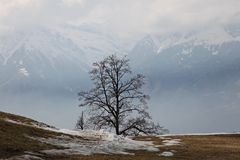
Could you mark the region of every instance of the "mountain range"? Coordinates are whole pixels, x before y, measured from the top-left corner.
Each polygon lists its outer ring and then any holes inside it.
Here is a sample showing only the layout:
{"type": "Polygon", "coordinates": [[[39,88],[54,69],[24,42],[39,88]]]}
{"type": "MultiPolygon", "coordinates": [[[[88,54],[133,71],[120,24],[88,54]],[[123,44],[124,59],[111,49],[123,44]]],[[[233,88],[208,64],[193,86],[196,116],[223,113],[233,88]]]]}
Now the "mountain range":
{"type": "MultiPolygon", "coordinates": [[[[199,106],[205,108],[203,109],[220,107],[221,117],[216,110],[217,119],[225,118],[235,112],[234,122],[239,112],[238,105],[240,101],[240,31],[238,26],[231,26],[191,32],[181,33],[174,33],[161,35],[155,34],[146,35],[133,43],[133,48],[126,47],[121,39],[95,26],[88,25],[78,26],[67,25],[55,28],[41,27],[30,28],[23,30],[19,29],[11,30],[0,34],[0,95],[19,96],[39,93],[46,96],[75,97],[79,90],[89,88],[91,84],[88,75],[92,63],[108,55],[116,53],[122,55],[127,54],[133,69],[146,75],[147,83],[147,92],[153,97],[150,104],[154,106],[152,110],[165,110],[168,117],[177,105],[181,106],[177,110],[180,116],[184,116],[183,110],[193,110],[200,111],[199,106]],[[230,106],[231,111],[228,110],[226,115],[222,115],[225,110],[226,106],[230,106]]],[[[172,124],[167,122],[167,117],[162,114],[161,120],[172,128],[177,125],[176,113],[174,111],[174,121],[172,124]]],[[[212,112],[206,114],[202,112],[199,116],[207,115],[211,117],[212,112]]],[[[214,131],[217,131],[222,127],[217,125],[214,131]]],[[[230,124],[229,129],[233,130],[234,126],[230,124]]],[[[5,103],[0,105],[8,105],[5,99],[5,103]]],[[[203,127],[202,130],[208,130],[203,127]]],[[[158,117],[155,112],[156,119],[158,117]]],[[[195,122],[201,124],[203,122],[195,122]]]]}

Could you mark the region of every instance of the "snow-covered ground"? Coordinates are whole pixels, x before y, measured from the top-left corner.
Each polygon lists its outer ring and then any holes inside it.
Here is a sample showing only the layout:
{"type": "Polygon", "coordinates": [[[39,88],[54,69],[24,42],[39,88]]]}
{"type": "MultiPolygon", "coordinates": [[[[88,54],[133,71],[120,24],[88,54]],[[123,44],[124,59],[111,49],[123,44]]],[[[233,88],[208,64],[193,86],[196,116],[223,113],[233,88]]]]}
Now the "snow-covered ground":
{"type": "Polygon", "coordinates": [[[43,159],[37,156],[25,154],[26,155],[16,156],[12,157],[6,160],[43,160],[43,159]]]}
{"type": "Polygon", "coordinates": [[[4,121],[20,125],[26,125],[24,126],[34,127],[47,130],[53,131],[57,131],[58,129],[52,126],[47,125],[47,124],[35,121],[28,121],[30,122],[24,121],[26,122],[19,120],[18,121],[6,118],[5,117],[4,121]]]}
{"type": "Polygon", "coordinates": [[[134,154],[127,151],[131,150],[144,150],[153,152],[157,152],[160,150],[150,141],[139,141],[133,140],[127,137],[120,136],[113,133],[107,132],[103,130],[96,131],[94,130],[80,130],[58,129],[53,127],[49,127],[46,125],[40,125],[36,123],[28,124],[18,121],[11,120],[6,118],[5,121],[16,124],[34,127],[54,132],[63,133],[63,135],[56,137],[47,138],[37,137],[32,137],[28,136],[29,138],[50,144],[63,147],[64,149],[45,150],[41,153],[54,154],[52,155],[61,154],[73,155],[76,154],[88,155],[95,154],[134,154]]]}
{"type": "Polygon", "coordinates": [[[130,139],[126,137],[116,135],[112,133],[106,132],[102,130],[98,131],[89,130],[81,131],[68,130],[64,129],[65,130],[61,129],[56,132],[58,132],[66,134],[66,135],[62,136],[54,138],[33,138],[42,142],[51,144],[63,147],[67,149],[48,150],[42,151],[44,153],[56,155],[57,154],[67,154],[71,155],[76,154],[88,155],[100,153],[98,154],[132,154],[130,155],[134,154],[127,151],[130,150],[145,150],[153,152],[156,152],[160,150],[151,142],[149,141],[137,141],[130,139]],[[68,136],[67,135],[71,135],[76,137],[73,138],[68,136]]]}
{"type": "Polygon", "coordinates": [[[174,153],[167,151],[163,152],[159,155],[161,156],[168,157],[170,157],[174,155],[174,153]]]}
{"type": "Polygon", "coordinates": [[[167,146],[180,145],[181,144],[180,140],[181,141],[180,139],[167,139],[169,140],[165,140],[161,141],[163,142],[163,145],[167,146]]]}

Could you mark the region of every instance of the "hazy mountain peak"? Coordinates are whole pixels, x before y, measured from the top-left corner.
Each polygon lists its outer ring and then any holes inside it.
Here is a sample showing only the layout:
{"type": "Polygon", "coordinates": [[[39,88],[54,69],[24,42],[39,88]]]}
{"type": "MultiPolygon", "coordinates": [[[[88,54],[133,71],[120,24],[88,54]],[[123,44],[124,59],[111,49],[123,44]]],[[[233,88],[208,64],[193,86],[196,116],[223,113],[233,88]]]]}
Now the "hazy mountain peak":
{"type": "Polygon", "coordinates": [[[206,46],[204,47],[208,48],[211,46],[220,46],[224,44],[224,43],[233,42],[239,42],[240,40],[240,31],[238,34],[238,30],[236,28],[232,28],[231,31],[229,28],[217,27],[219,28],[215,28],[198,31],[181,33],[175,33],[160,35],[148,35],[143,38],[139,41],[137,42],[136,46],[141,46],[150,47],[154,48],[152,50],[158,54],[171,47],[179,45],[184,45],[184,46],[188,45],[195,46],[206,46]]]}

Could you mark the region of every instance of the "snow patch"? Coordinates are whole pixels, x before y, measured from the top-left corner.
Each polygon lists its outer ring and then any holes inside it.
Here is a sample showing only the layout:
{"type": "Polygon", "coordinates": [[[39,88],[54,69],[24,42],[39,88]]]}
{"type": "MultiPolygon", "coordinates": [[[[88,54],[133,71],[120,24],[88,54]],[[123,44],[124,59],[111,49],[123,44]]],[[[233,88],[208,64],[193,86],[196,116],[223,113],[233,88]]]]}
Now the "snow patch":
{"type": "Polygon", "coordinates": [[[27,155],[15,156],[8,159],[5,160],[44,160],[41,158],[33,155],[29,155],[25,154],[27,155]]]}
{"type": "MultiPolygon", "coordinates": [[[[208,49],[210,50],[211,45],[212,46],[220,46],[225,43],[240,41],[240,36],[236,37],[235,37],[230,34],[223,28],[212,28],[210,29],[196,32],[188,33],[181,33],[169,35],[164,35],[160,37],[156,37],[152,36],[155,40],[155,44],[159,47],[157,52],[158,54],[169,48],[173,47],[173,46],[189,44],[194,47],[195,46],[203,46],[208,49]]],[[[190,55],[192,51],[191,52],[192,48],[187,49],[183,49],[182,54],[186,55],[190,55]]],[[[216,54],[216,52],[213,52],[213,55],[216,54]]],[[[188,48],[189,47],[187,45],[186,48],[188,48]]]]}
{"type": "Polygon", "coordinates": [[[174,153],[167,151],[163,152],[159,155],[161,156],[168,157],[170,157],[174,155],[174,153]]]}
{"type": "MultiPolygon", "coordinates": [[[[54,138],[40,138],[30,137],[33,139],[38,140],[42,142],[50,144],[64,147],[66,149],[58,149],[48,150],[42,151],[43,153],[55,155],[63,155],[61,154],[74,155],[81,154],[81,155],[104,154],[127,154],[132,155],[134,154],[127,151],[132,150],[144,150],[152,152],[158,152],[159,150],[152,142],[148,141],[136,141],[126,137],[116,135],[112,133],[106,132],[104,130],[96,131],[90,130],[78,131],[63,129],[59,129],[61,130],[54,130],[57,131],[57,132],[67,134],[62,136],[54,138]],[[76,137],[69,137],[66,135],[71,135],[76,137]]],[[[55,129],[50,129],[53,130],[55,129]]]]}
{"type": "Polygon", "coordinates": [[[24,122],[26,123],[19,121],[12,120],[10,119],[7,118],[3,119],[4,121],[9,122],[15,124],[22,125],[30,127],[34,127],[37,128],[51,131],[55,131],[56,133],[57,129],[55,127],[46,125],[46,124],[39,122],[30,122],[28,123],[24,122]]]}
{"type": "Polygon", "coordinates": [[[194,48],[190,48],[182,50],[182,54],[185,55],[190,55],[192,53],[193,49],[194,48]]]}
{"type": "Polygon", "coordinates": [[[180,145],[181,144],[180,140],[181,141],[180,139],[171,139],[169,140],[163,140],[163,145],[168,146],[180,145]]]}
{"type": "Polygon", "coordinates": [[[26,68],[20,68],[18,72],[19,73],[27,77],[29,76],[29,73],[26,68]]]}
{"type": "Polygon", "coordinates": [[[25,124],[18,121],[16,121],[9,119],[3,119],[4,121],[16,124],[21,125],[25,125],[25,124]]]}
{"type": "Polygon", "coordinates": [[[218,51],[214,51],[213,53],[212,51],[212,55],[218,55],[219,52],[218,51]]]}

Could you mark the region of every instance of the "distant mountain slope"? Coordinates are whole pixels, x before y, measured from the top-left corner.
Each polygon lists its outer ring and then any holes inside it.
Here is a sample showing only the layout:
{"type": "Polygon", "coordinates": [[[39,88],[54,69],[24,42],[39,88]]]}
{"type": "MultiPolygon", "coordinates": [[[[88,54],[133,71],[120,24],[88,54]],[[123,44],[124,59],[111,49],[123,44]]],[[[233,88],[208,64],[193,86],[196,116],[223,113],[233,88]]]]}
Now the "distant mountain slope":
{"type": "Polygon", "coordinates": [[[48,123],[68,128],[73,126],[78,115],[78,100],[77,93],[82,90],[86,90],[92,85],[88,73],[91,67],[91,63],[99,60],[103,57],[113,53],[126,54],[131,59],[130,63],[133,70],[144,74],[147,78],[147,92],[151,94],[150,109],[154,115],[152,116],[172,131],[177,128],[176,132],[180,133],[186,130],[190,132],[202,132],[210,130],[202,121],[202,117],[205,116],[213,123],[210,131],[215,132],[221,131],[224,128],[228,131],[236,130],[236,123],[239,119],[240,87],[240,37],[239,26],[229,26],[224,28],[220,28],[187,33],[177,33],[161,35],[154,34],[146,36],[138,41],[131,41],[131,45],[135,44],[130,50],[123,46],[120,40],[108,31],[104,31],[96,25],[90,25],[76,26],[67,25],[54,28],[44,27],[29,28],[5,32],[0,35],[0,103],[2,109],[12,112],[19,113],[25,113],[39,119],[47,119],[48,123]],[[192,111],[193,115],[196,119],[196,125],[192,126],[190,122],[191,114],[186,116],[184,110],[192,111]],[[52,120],[52,115],[57,111],[56,119],[52,120]],[[186,126],[186,129],[178,126],[186,126]],[[62,117],[66,118],[62,122],[62,117]],[[202,126],[201,130],[197,126],[202,126]],[[180,119],[177,117],[186,117],[180,119]],[[220,122],[215,124],[216,120],[220,122]]]}
{"type": "Polygon", "coordinates": [[[0,53],[4,59],[3,63],[1,65],[0,74],[2,75],[0,79],[0,85],[1,91],[8,92],[18,93],[27,92],[34,90],[37,92],[39,90],[43,90],[48,88],[52,88],[52,90],[65,90],[70,92],[73,87],[77,82],[81,82],[81,75],[84,75],[85,71],[88,67],[88,66],[85,62],[86,57],[81,49],[75,45],[72,41],[65,38],[56,32],[50,30],[42,29],[20,33],[16,33],[13,35],[8,37],[6,44],[5,39],[1,39],[2,43],[1,42],[0,53]],[[74,80],[75,84],[71,84],[74,80]],[[17,38],[16,42],[13,41],[17,38]]]}
{"type": "MultiPolygon", "coordinates": [[[[0,89],[4,92],[28,92],[32,90],[43,92],[55,92],[69,94],[76,94],[82,86],[87,86],[82,84],[89,81],[87,72],[90,68],[91,63],[98,60],[107,55],[116,53],[121,54],[128,52],[123,46],[118,39],[105,31],[101,31],[98,27],[89,25],[77,26],[66,25],[56,28],[46,28],[42,27],[26,30],[9,31],[4,34],[0,35],[0,75],[0,89]]],[[[151,79],[161,79],[162,86],[170,86],[175,87],[175,80],[178,79],[178,84],[186,85],[184,84],[199,85],[203,84],[207,81],[206,76],[212,79],[220,80],[219,76],[223,75],[227,77],[233,76],[239,70],[240,48],[240,35],[236,27],[229,27],[224,29],[219,28],[200,32],[182,33],[178,33],[159,36],[155,35],[147,36],[138,42],[129,53],[130,58],[134,68],[138,68],[146,74],[150,74],[151,79]],[[172,82],[171,84],[166,84],[172,82]]],[[[214,84],[222,83],[221,81],[214,84]]]]}
{"type": "Polygon", "coordinates": [[[178,34],[165,37],[147,36],[136,44],[130,54],[130,57],[134,65],[134,67],[147,74],[149,78],[159,82],[164,87],[168,88],[170,87],[175,89],[181,87],[190,87],[194,88],[198,87],[212,85],[216,87],[220,87],[220,85],[226,81],[235,82],[240,78],[238,73],[240,72],[240,33],[237,37],[232,35],[225,30],[215,30],[211,32],[201,33],[193,33],[184,35],[178,34]]]}
{"type": "Polygon", "coordinates": [[[138,42],[132,50],[129,56],[134,69],[138,72],[143,73],[147,79],[148,91],[152,97],[150,103],[152,113],[154,118],[158,119],[173,132],[182,133],[186,130],[189,132],[207,132],[234,131],[238,129],[239,114],[240,94],[240,35],[238,31],[226,29],[222,30],[219,29],[200,33],[178,33],[170,35],[162,36],[151,35],[147,36],[138,42]]]}
{"type": "Polygon", "coordinates": [[[32,28],[24,30],[13,30],[0,35],[0,92],[11,92],[15,94],[27,92],[41,92],[45,93],[54,92],[51,94],[62,93],[63,95],[70,94],[76,94],[82,86],[87,86],[85,84],[88,80],[88,74],[89,66],[95,61],[101,57],[118,52],[121,53],[121,49],[116,40],[107,34],[97,30],[97,28],[92,28],[85,26],[79,27],[69,26],[70,25],[56,28],[46,28],[44,27],[32,28]]]}

